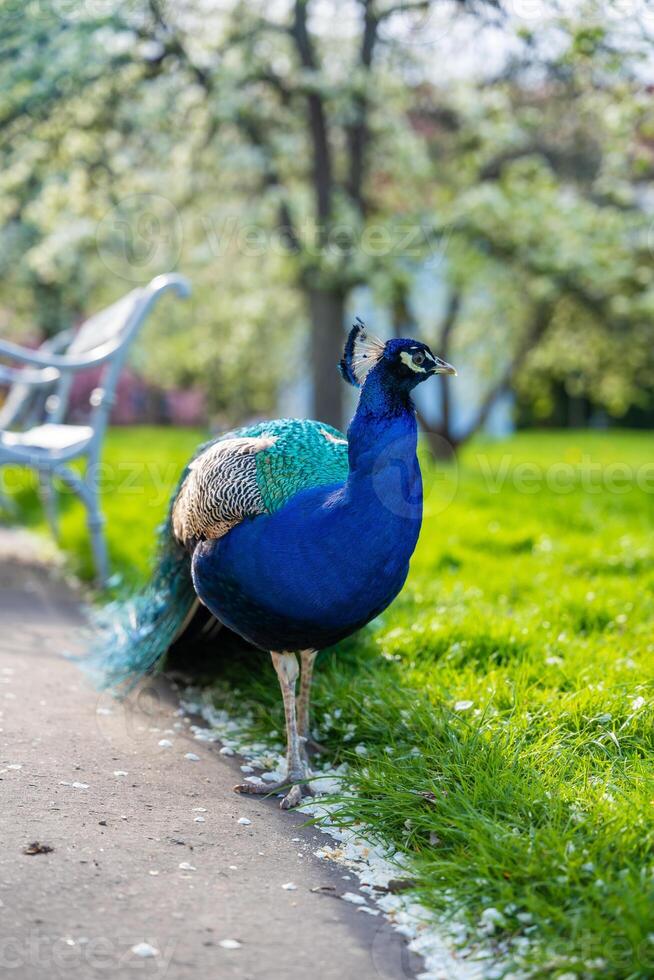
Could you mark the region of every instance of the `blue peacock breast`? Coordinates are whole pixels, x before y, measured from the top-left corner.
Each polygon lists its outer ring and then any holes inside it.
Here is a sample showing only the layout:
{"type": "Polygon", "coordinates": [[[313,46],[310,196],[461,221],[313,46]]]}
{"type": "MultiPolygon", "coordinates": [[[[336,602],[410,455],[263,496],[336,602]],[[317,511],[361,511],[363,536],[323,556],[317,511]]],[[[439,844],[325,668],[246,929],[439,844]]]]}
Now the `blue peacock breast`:
{"type": "Polygon", "coordinates": [[[277,512],[245,520],[219,540],[202,542],[193,555],[193,581],[199,597],[218,619],[261,649],[286,650],[327,647],[362,627],[387,607],[403,586],[420,527],[419,514],[384,505],[378,492],[358,493],[353,501],[344,486],[340,484],[303,490],[277,512]]]}

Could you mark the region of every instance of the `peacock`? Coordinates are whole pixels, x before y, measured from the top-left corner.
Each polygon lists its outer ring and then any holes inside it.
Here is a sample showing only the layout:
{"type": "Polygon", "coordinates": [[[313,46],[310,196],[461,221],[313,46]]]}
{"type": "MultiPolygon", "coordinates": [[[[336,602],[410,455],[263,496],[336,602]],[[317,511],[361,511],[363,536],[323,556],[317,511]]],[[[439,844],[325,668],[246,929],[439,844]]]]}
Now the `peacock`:
{"type": "Polygon", "coordinates": [[[225,433],[200,447],[187,466],[172,497],[167,520],[160,530],[158,563],[150,582],[140,594],[106,608],[105,625],[87,664],[101,675],[104,686],[128,686],[162,659],[173,645],[178,651],[199,626],[219,644],[223,629],[237,634],[255,648],[270,652],[281,690],[285,715],[288,770],[279,785],[245,783],[234,788],[241,793],[283,793],[282,808],[294,807],[311,791],[307,744],[310,728],[310,693],[316,653],[355,632],[381,613],[403,588],[422,522],[422,481],[417,455],[417,424],[411,393],[416,386],[436,374],[457,374],[453,367],[433,354],[426,344],[410,339],[378,340],[358,318],[348,335],[339,369],[343,378],[361,391],[346,437],[328,424],[299,418],[265,421],[225,433]]]}

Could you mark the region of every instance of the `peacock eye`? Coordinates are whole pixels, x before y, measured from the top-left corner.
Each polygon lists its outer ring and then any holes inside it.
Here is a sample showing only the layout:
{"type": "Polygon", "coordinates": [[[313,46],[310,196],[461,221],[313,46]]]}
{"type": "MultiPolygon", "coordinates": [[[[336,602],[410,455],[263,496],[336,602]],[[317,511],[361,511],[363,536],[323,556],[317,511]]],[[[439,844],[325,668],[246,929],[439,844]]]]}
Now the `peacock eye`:
{"type": "Polygon", "coordinates": [[[425,355],[423,351],[419,351],[414,353],[412,357],[412,361],[416,366],[420,366],[424,363],[425,359],[425,355]]]}

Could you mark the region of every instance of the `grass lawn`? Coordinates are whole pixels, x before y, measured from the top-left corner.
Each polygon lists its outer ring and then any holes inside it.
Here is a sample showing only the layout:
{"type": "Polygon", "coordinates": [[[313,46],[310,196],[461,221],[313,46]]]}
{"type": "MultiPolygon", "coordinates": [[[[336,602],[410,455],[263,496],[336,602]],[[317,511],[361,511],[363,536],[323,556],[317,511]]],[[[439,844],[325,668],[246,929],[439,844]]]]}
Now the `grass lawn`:
{"type": "MultiPolygon", "coordinates": [[[[364,820],[382,839],[409,853],[422,901],[436,911],[464,916],[472,932],[499,942],[510,936],[539,976],[646,978],[654,976],[654,465],[649,434],[569,432],[518,436],[502,444],[475,443],[456,466],[425,466],[428,501],[423,531],[405,590],[389,611],[363,632],[320,657],[315,693],[315,729],[335,760],[348,760],[357,795],[343,804],[343,820],[364,820]]],[[[137,581],[147,567],[153,531],[165,508],[166,492],[199,435],[189,432],[136,430],[111,432],[105,458],[114,468],[129,459],[140,461],[135,491],[107,499],[112,559],[128,581],[137,581]]],[[[225,664],[216,690],[218,699],[252,703],[259,732],[282,727],[281,705],[272,670],[264,674],[260,657],[225,664]]],[[[79,506],[66,503],[63,542],[77,549],[85,540],[79,506]]],[[[34,501],[26,490],[20,497],[30,521],[37,521],[34,501]]]]}

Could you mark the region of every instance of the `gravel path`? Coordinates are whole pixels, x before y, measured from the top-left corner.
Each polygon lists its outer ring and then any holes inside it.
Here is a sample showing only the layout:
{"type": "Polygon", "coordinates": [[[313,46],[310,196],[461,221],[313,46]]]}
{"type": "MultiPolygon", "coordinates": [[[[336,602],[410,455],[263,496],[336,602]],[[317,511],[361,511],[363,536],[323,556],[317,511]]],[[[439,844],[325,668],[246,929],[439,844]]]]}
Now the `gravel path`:
{"type": "Polygon", "coordinates": [[[7,532],[0,533],[0,975],[21,980],[142,977],[189,978],[383,980],[413,976],[420,963],[407,952],[403,939],[380,918],[366,914],[338,896],[357,891],[357,882],[312,854],[327,840],[313,829],[302,828],[302,816],[281,812],[275,802],[239,797],[231,789],[241,775],[238,760],[219,756],[217,747],[192,740],[166,683],[151,685],[127,708],[93,690],[78,669],[61,655],[80,646],[75,634],[81,619],[76,595],[37,566],[8,559],[7,532]],[[25,854],[34,841],[53,849],[50,853],[25,854]]]}

